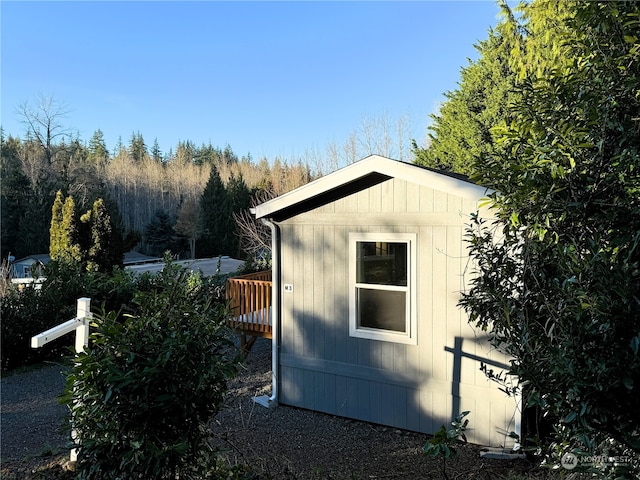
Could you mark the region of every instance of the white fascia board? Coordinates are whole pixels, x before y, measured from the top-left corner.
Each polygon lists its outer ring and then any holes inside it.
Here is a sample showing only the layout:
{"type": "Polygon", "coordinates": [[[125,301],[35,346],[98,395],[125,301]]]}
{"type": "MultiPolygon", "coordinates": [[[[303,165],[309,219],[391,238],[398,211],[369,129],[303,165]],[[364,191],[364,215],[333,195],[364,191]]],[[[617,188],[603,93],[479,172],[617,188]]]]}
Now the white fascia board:
{"type": "Polygon", "coordinates": [[[253,212],[257,218],[270,217],[275,213],[298,203],[320,195],[373,173],[378,173],[390,177],[397,178],[458,196],[465,199],[478,200],[491,192],[485,188],[463,180],[429,170],[416,165],[391,159],[377,155],[372,155],[291,191],[255,207],[253,212]]]}

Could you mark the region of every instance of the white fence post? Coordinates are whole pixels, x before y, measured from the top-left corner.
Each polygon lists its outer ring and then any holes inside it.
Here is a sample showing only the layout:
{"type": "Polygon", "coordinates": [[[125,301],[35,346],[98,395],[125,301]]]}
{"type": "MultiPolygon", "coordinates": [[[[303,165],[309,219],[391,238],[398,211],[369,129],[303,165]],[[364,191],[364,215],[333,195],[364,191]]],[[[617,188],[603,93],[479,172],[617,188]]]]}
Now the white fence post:
{"type": "Polygon", "coordinates": [[[90,310],[90,298],[83,297],[77,300],[77,313],[76,315],[78,319],[83,319],[82,323],[76,328],[76,332],[75,347],[76,353],[81,353],[88,344],[89,336],[89,330],[90,326],[88,320],[92,319],[92,314],[90,310]]]}
{"type": "MultiPolygon", "coordinates": [[[[31,338],[31,344],[32,348],[38,348],[68,333],[75,331],[76,335],[75,342],[75,347],[76,353],[83,352],[86,346],[88,346],[90,321],[93,316],[90,310],[90,298],[83,297],[77,300],[77,310],[76,317],[31,338]]],[[[73,462],[77,461],[77,449],[73,448],[70,453],[70,461],[73,462]]],[[[76,431],[72,427],[71,436],[74,443],[77,437],[76,431]]]]}

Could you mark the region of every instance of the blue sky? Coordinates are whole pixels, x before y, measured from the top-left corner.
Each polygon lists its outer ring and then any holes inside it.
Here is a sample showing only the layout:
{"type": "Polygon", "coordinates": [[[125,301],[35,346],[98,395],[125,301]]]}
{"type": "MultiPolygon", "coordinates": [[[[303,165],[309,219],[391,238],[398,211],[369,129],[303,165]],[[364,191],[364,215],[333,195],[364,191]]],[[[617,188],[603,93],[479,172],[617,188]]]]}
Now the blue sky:
{"type": "Polygon", "coordinates": [[[98,128],[103,131],[108,149],[113,150],[120,136],[126,145],[134,132],[141,132],[149,148],[156,137],[163,153],[183,140],[223,147],[228,143],[238,156],[293,158],[308,149],[324,149],[330,141],[339,144],[366,119],[409,117],[413,139],[423,141],[430,114],[436,110],[446,91],[456,88],[461,67],[478,55],[473,45],[487,36],[488,29],[497,23],[499,10],[493,1],[333,2],[235,2],[105,1],[39,2],[1,1],[1,123],[5,133],[23,137],[25,129],[16,111],[19,104],[34,101],[38,94],[52,96],[70,108],[63,123],[87,142],[98,128]]]}

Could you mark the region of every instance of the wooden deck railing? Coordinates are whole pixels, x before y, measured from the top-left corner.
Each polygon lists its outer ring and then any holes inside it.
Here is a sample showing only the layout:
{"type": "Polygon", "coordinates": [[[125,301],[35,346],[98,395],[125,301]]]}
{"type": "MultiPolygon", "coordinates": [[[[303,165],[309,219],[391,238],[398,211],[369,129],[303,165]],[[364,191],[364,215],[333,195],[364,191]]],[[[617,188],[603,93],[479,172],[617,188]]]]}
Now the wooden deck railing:
{"type": "Polygon", "coordinates": [[[242,334],[243,348],[248,343],[249,349],[256,337],[272,338],[272,315],[271,292],[272,282],[271,271],[264,271],[227,279],[226,286],[226,297],[229,302],[232,315],[228,322],[229,326],[242,334]],[[247,336],[253,337],[251,341],[247,343],[247,336]]]}

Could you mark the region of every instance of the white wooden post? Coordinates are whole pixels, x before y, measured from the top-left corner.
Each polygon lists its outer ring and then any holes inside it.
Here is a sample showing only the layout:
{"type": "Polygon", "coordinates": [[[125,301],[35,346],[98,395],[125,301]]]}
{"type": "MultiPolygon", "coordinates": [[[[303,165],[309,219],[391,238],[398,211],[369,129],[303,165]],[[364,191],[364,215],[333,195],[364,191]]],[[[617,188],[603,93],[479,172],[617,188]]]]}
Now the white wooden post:
{"type": "Polygon", "coordinates": [[[77,300],[77,318],[83,320],[80,325],[76,329],[75,347],[76,353],[84,352],[85,347],[88,346],[90,324],[89,324],[92,314],[90,310],[90,298],[83,297],[77,300]]]}
{"type": "Polygon", "coordinates": [[[89,322],[92,317],[90,310],[90,299],[84,297],[77,300],[77,314],[76,318],[67,321],[59,325],[37,335],[31,338],[31,344],[32,348],[38,348],[72,331],[76,331],[76,339],[75,348],[77,353],[84,351],[84,347],[88,345],[89,322]]]}
{"type": "MultiPolygon", "coordinates": [[[[83,352],[86,346],[88,346],[90,322],[92,315],[90,308],[90,298],[83,297],[77,300],[77,310],[76,317],[31,338],[31,344],[32,348],[38,348],[68,333],[76,331],[75,346],[76,353],[83,352]]],[[[70,461],[73,462],[77,461],[77,449],[73,448],[70,453],[70,461]]],[[[77,435],[75,429],[72,428],[71,435],[73,441],[75,442],[77,435]]]]}

